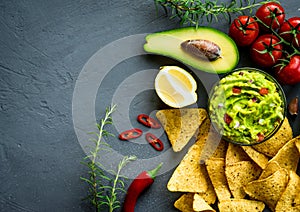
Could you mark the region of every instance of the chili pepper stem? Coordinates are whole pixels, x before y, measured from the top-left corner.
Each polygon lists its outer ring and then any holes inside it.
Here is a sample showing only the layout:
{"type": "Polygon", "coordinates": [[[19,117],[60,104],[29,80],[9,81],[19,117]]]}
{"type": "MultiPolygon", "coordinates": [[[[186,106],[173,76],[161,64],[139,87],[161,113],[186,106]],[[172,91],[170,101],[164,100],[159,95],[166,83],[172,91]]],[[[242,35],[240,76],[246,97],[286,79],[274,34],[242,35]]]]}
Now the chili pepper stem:
{"type": "Polygon", "coordinates": [[[155,169],[147,171],[148,175],[153,179],[155,179],[155,177],[156,177],[158,172],[162,166],[163,164],[164,163],[160,163],[155,169]]]}

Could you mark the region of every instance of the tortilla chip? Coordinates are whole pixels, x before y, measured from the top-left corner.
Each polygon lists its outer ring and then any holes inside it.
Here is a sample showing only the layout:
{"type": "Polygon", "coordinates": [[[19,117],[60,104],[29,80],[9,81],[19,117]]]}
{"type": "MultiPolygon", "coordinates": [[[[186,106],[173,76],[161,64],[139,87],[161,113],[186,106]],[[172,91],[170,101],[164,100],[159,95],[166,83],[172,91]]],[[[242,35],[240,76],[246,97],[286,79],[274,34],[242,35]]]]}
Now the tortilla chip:
{"type": "Polygon", "coordinates": [[[203,193],[198,193],[198,195],[200,195],[207,203],[208,204],[214,204],[216,200],[216,194],[214,188],[207,172],[206,171],[205,177],[208,184],[207,191],[203,193]]]}
{"type": "MultiPolygon", "coordinates": [[[[226,158],[226,154],[228,146],[228,142],[227,142],[222,139],[219,141],[219,145],[218,145],[216,150],[215,151],[211,156],[211,157],[218,158],[224,158],[224,159],[226,158]]],[[[209,142],[210,141],[206,142],[209,143],[209,142]]]]}
{"type": "Polygon", "coordinates": [[[194,197],[193,206],[193,210],[199,212],[215,212],[215,211],[201,196],[197,194],[195,194],[194,197]]]}
{"type": "Polygon", "coordinates": [[[183,159],[173,173],[167,185],[168,190],[170,191],[193,192],[198,193],[196,192],[202,193],[207,191],[208,185],[205,177],[206,169],[204,164],[200,164],[200,157],[201,155],[200,146],[195,143],[193,146],[192,145],[183,159]]]}
{"type": "Polygon", "coordinates": [[[201,150],[202,151],[205,146],[208,139],[210,140],[212,136],[213,133],[211,123],[209,118],[205,119],[201,125],[200,125],[196,140],[195,144],[199,146],[201,150]]]}
{"type": "Polygon", "coordinates": [[[203,142],[207,139],[208,135],[208,134],[212,129],[211,123],[209,118],[206,118],[202,123],[199,128],[199,132],[198,130],[196,141],[201,140],[199,141],[203,142]]]}
{"type": "Polygon", "coordinates": [[[296,140],[300,140],[300,136],[297,137],[292,139],[283,146],[278,152],[270,161],[270,162],[275,161],[278,163],[281,168],[284,168],[288,170],[286,171],[294,171],[296,172],[299,160],[299,153],[297,147],[295,146],[295,142],[296,140]]]}
{"type": "Polygon", "coordinates": [[[295,197],[294,202],[296,206],[300,205],[300,192],[298,192],[295,197]]]}
{"type": "Polygon", "coordinates": [[[277,153],[282,147],[286,143],[291,139],[292,139],[293,135],[292,129],[287,118],[286,117],[278,131],[268,140],[260,144],[254,145],[253,148],[259,152],[260,152],[270,157],[274,157],[277,153]]]}
{"type": "Polygon", "coordinates": [[[193,207],[194,195],[193,193],[186,193],[188,194],[183,194],[179,199],[175,201],[174,206],[176,208],[183,212],[191,212],[193,211],[193,207]]]}
{"type": "Polygon", "coordinates": [[[285,190],[282,195],[277,204],[275,210],[278,211],[289,211],[293,212],[300,211],[300,204],[297,205],[295,201],[295,200],[298,195],[299,198],[300,194],[300,178],[295,172],[291,171],[290,172],[290,176],[289,174],[290,179],[285,190]]]}
{"type": "Polygon", "coordinates": [[[264,179],[253,181],[247,184],[244,189],[245,191],[250,197],[263,202],[268,205],[271,210],[274,211],[277,203],[285,189],[289,179],[289,174],[285,169],[281,168],[281,169],[275,172],[275,173],[268,177],[264,179]]]}
{"type": "Polygon", "coordinates": [[[225,159],[223,158],[211,158],[207,160],[206,161],[206,166],[209,176],[214,187],[214,189],[219,200],[220,201],[230,199],[231,195],[226,178],[225,173],[225,159]]]}
{"type": "Polygon", "coordinates": [[[225,158],[227,146],[227,142],[221,139],[221,137],[213,128],[209,120],[209,123],[204,123],[207,121],[205,119],[205,121],[200,127],[199,133],[200,132],[203,124],[203,128],[209,127],[208,128],[208,132],[207,136],[203,138],[203,136],[198,136],[197,139],[196,143],[200,146],[201,146],[201,163],[205,163],[205,160],[209,159],[210,157],[225,158]]]}
{"type": "Polygon", "coordinates": [[[229,200],[226,200],[219,203],[218,205],[220,212],[261,212],[264,210],[265,206],[265,205],[263,202],[259,201],[243,199],[233,199],[229,200]]]}
{"type": "Polygon", "coordinates": [[[243,199],[246,195],[245,191],[244,190],[244,186],[248,184],[248,183],[252,181],[257,180],[260,175],[262,170],[261,169],[258,165],[251,161],[238,161],[240,162],[233,163],[226,165],[225,170],[225,172],[228,184],[231,192],[234,198],[241,199],[243,199]]]}
{"type": "Polygon", "coordinates": [[[242,146],[243,149],[246,153],[260,168],[265,169],[266,166],[268,162],[269,158],[263,154],[257,151],[251,147],[249,146],[242,146]]]}
{"type": "Polygon", "coordinates": [[[201,108],[187,108],[185,109],[171,109],[161,110],[156,113],[156,116],[161,123],[169,139],[173,149],[176,153],[182,150],[194,135],[197,131],[199,127],[202,123],[207,117],[207,113],[205,109],[201,108]]]}
{"type": "MultiPolygon", "coordinates": [[[[217,142],[219,141],[220,137],[221,136],[218,136],[214,130],[211,125],[210,119],[206,119],[201,125],[199,129],[199,133],[195,145],[198,145],[201,150],[201,154],[200,163],[204,165],[205,161],[205,159],[211,156],[211,154],[216,155],[223,155],[225,154],[221,152],[227,152],[224,150],[222,150],[226,144],[223,143],[225,142],[220,142],[218,146],[217,142]]],[[[206,169],[204,170],[202,174],[203,174],[206,180],[207,184],[207,189],[208,190],[203,193],[197,193],[209,204],[214,204],[216,200],[216,194],[214,190],[213,186],[206,169]]]]}
{"type": "Polygon", "coordinates": [[[300,140],[296,140],[295,143],[296,146],[298,150],[300,156],[300,140]]]}
{"type": "Polygon", "coordinates": [[[269,162],[266,167],[262,172],[259,178],[260,179],[264,179],[270,176],[281,168],[277,161],[271,161],[273,162],[269,162]]]}
{"type": "Polygon", "coordinates": [[[241,146],[230,143],[229,142],[228,148],[226,154],[226,165],[242,161],[250,161],[250,159],[249,157],[242,148],[241,146]]]}

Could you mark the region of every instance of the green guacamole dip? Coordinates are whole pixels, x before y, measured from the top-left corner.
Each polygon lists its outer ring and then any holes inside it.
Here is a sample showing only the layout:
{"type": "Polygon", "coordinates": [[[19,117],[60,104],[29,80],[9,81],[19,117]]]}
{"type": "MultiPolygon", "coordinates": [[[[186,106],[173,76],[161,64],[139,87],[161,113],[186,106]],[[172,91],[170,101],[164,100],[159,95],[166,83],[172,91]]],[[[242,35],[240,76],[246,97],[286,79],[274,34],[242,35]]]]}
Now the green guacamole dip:
{"type": "Polygon", "coordinates": [[[209,110],[210,117],[213,124],[224,138],[236,143],[247,145],[258,143],[266,139],[280,125],[284,118],[285,110],[285,105],[284,94],[280,92],[276,83],[270,79],[271,77],[260,71],[248,69],[241,69],[223,77],[213,89],[210,97],[209,110]]]}

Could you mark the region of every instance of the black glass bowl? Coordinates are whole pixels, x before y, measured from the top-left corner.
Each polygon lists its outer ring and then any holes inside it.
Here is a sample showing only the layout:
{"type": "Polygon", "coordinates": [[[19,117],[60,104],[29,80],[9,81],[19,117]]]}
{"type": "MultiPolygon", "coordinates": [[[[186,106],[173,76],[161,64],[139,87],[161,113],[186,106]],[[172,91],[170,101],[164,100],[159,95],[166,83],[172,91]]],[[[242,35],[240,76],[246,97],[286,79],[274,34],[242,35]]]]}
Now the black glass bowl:
{"type": "Polygon", "coordinates": [[[220,134],[225,141],[240,145],[254,145],[264,142],[273,136],[281,126],[286,116],[286,98],[283,90],[279,83],[270,74],[258,69],[245,67],[233,70],[220,79],[213,87],[209,95],[208,111],[211,122],[215,130],[220,133],[220,134]]]}

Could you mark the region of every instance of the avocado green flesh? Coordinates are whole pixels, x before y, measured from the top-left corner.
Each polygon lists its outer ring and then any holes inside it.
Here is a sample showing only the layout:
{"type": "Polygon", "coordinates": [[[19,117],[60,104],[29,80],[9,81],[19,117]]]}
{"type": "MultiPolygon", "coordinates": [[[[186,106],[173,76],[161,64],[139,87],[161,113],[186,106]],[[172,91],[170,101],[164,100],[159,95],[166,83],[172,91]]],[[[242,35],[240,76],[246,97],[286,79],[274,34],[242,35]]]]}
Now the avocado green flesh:
{"type": "Polygon", "coordinates": [[[207,27],[198,27],[197,29],[193,27],[186,27],[188,28],[183,28],[150,34],[146,38],[146,43],[144,46],[144,50],[147,52],[161,55],[165,56],[170,57],[179,61],[196,69],[207,72],[220,74],[228,72],[235,68],[239,60],[239,53],[236,45],[232,39],[224,33],[220,31],[213,28],[207,27]],[[187,40],[192,40],[195,39],[199,39],[208,40],[213,42],[218,45],[221,49],[221,57],[214,61],[204,60],[196,57],[183,50],[181,47],[181,43],[187,40]]]}
{"type": "Polygon", "coordinates": [[[243,70],[241,75],[240,72],[235,72],[223,78],[213,90],[213,94],[210,98],[209,110],[212,123],[218,128],[222,135],[237,143],[245,144],[258,143],[258,135],[260,134],[266,137],[278,127],[284,118],[284,102],[279,93],[275,83],[267,79],[263,74],[254,72],[247,72],[247,70],[243,70]],[[226,123],[224,119],[226,113],[232,119],[230,123],[226,123]],[[261,94],[260,91],[261,88],[268,90],[268,94],[261,94]],[[241,92],[234,92],[234,88],[239,88],[241,92]]]}

